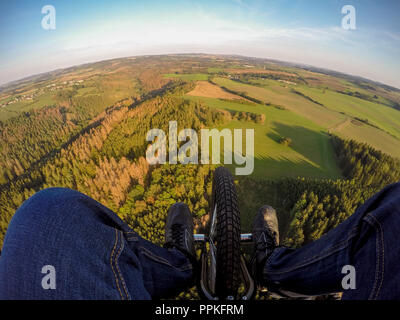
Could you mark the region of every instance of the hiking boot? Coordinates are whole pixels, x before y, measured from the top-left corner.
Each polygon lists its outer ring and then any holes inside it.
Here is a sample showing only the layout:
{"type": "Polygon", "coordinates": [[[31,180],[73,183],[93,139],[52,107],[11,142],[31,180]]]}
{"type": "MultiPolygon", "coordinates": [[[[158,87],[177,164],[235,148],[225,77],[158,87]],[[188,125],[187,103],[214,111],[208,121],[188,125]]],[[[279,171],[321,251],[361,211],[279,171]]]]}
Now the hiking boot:
{"type": "Polygon", "coordinates": [[[279,236],[278,221],[275,209],[267,205],[260,208],[254,220],[252,233],[255,250],[252,262],[253,276],[255,281],[263,286],[267,287],[271,296],[298,299],[309,299],[309,296],[287,290],[278,282],[268,282],[264,280],[263,271],[267,260],[273,252],[275,248],[279,246],[279,236]]]}
{"type": "Polygon", "coordinates": [[[194,245],[193,228],[193,219],[190,210],[186,204],[182,203],[176,203],[170,207],[167,218],[166,222],[165,243],[165,248],[175,248],[185,254],[192,263],[194,268],[196,261],[196,254],[194,245]]]}
{"type": "Polygon", "coordinates": [[[253,227],[252,231],[255,250],[253,258],[253,273],[257,280],[261,280],[265,262],[270,255],[273,251],[279,244],[279,235],[278,222],[276,213],[275,209],[267,205],[260,208],[255,218],[253,223],[253,227]]]}

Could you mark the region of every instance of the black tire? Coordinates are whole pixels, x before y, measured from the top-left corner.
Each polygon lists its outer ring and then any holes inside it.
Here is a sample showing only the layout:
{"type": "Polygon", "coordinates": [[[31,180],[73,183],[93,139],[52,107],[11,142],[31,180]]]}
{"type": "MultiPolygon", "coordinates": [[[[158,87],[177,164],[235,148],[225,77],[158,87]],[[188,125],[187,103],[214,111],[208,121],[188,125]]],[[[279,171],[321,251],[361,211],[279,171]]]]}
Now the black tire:
{"type": "Polygon", "coordinates": [[[216,268],[215,291],[216,295],[222,299],[230,297],[236,298],[237,293],[240,283],[240,265],[241,261],[240,244],[240,216],[238,206],[236,190],[231,173],[225,167],[220,167],[215,170],[212,187],[212,195],[211,222],[212,222],[215,205],[217,206],[216,215],[216,222],[214,240],[216,248],[216,268]]]}

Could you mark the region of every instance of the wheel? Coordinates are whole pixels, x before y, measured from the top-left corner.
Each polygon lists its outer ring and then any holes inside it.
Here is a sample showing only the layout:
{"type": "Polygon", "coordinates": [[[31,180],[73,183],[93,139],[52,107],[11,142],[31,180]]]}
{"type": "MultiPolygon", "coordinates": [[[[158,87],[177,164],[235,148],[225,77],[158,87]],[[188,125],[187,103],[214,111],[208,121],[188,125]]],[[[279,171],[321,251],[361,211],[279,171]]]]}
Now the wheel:
{"type": "Polygon", "coordinates": [[[224,299],[235,298],[240,284],[241,264],[240,241],[240,218],[237,200],[237,195],[232,176],[228,170],[224,167],[220,167],[215,170],[212,187],[211,221],[209,235],[210,243],[211,275],[211,288],[220,299],[224,299]]]}

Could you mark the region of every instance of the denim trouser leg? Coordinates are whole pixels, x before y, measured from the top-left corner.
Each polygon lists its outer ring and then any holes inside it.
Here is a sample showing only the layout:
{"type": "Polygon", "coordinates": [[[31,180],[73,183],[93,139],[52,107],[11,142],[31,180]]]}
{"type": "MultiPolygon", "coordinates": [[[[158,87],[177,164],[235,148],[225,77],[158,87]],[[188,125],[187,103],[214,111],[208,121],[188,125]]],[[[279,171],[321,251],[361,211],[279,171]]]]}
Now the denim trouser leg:
{"type": "Polygon", "coordinates": [[[264,285],[303,294],[314,295],[344,291],[343,299],[391,299],[400,298],[400,242],[398,237],[400,233],[400,183],[387,187],[370,199],[345,221],[318,240],[308,244],[298,249],[293,249],[282,247],[276,248],[267,261],[264,270],[264,285]],[[355,267],[356,275],[356,289],[343,290],[342,281],[347,273],[341,273],[344,265],[351,265],[355,267]]]}
{"type": "Polygon", "coordinates": [[[177,292],[190,285],[193,273],[191,264],[183,254],[176,250],[168,250],[154,245],[140,237],[133,231],[113,212],[92,199],[78,192],[61,188],[51,188],[39,192],[26,201],[17,211],[11,221],[5,237],[0,263],[0,299],[147,299],[163,296],[177,292]],[[50,273],[47,266],[54,267],[56,289],[43,289],[42,281],[50,273]]]}

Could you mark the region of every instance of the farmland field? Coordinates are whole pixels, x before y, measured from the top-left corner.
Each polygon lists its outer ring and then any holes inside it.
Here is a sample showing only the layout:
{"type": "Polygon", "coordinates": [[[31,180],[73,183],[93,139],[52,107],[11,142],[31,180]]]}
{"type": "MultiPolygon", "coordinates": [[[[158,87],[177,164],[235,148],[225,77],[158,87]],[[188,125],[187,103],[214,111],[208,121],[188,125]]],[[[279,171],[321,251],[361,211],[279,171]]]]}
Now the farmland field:
{"type": "Polygon", "coordinates": [[[397,157],[400,157],[400,122],[399,111],[388,106],[363,100],[358,98],[338,93],[332,90],[309,87],[302,85],[287,85],[271,80],[256,81],[253,85],[239,82],[224,78],[215,78],[213,81],[221,86],[237,92],[243,92],[249,96],[260,100],[264,102],[282,106],[293,112],[298,114],[320,125],[328,132],[359,141],[368,143],[375,148],[397,157]],[[315,103],[307,99],[308,97],[320,104],[315,103]],[[358,121],[367,119],[367,123],[358,121]],[[297,94],[294,91],[301,93],[302,95],[297,94]]]}
{"type": "Polygon", "coordinates": [[[189,99],[201,101],[210,107],[227,110],[250,112],[260,114],[265,114],[266,120],[264,124],[256,124],[237,121],[233,121],[227,126],[223,126],[228,128],[247,129],[251,128],[255,130],[255,170],[252,176],[259,178],[278,178],[283,176],[296,177],[300,176],[324,178],[339,178],[341,174],[335,162],[335,158],[330,141],[329,136],[323,132],[323,128],[300,116],[288,110],[280,110],[271,106],[237,103],[229,101],[222,101],[214,98],[200,98],[188,97],[189,99]],[[291,138],[293,142],[291,147],[282,146],[279,142],[280,137],[287,137],[291,138]]]}

